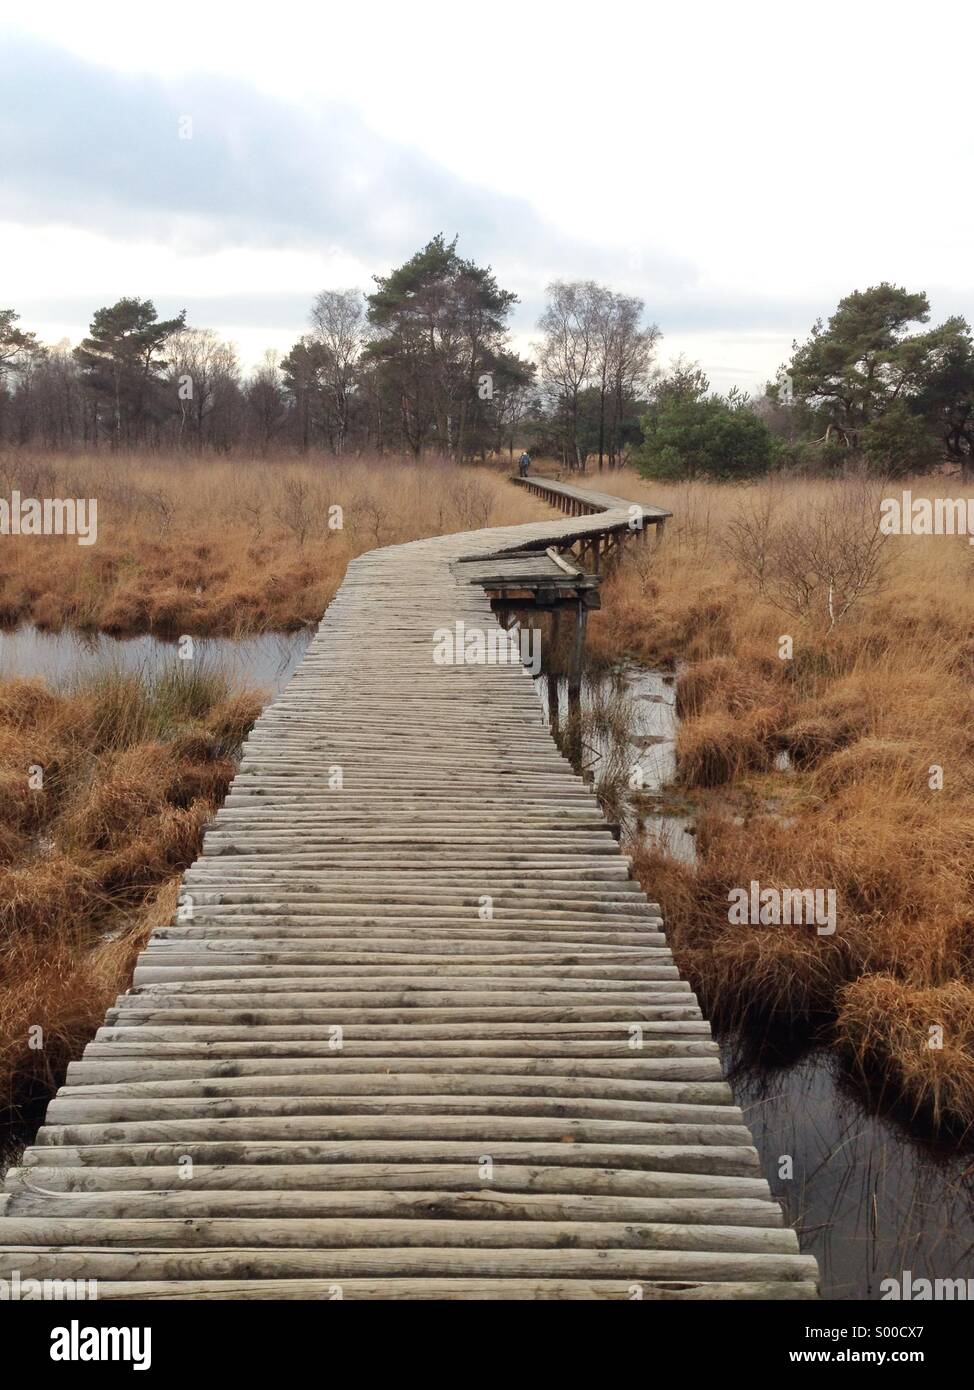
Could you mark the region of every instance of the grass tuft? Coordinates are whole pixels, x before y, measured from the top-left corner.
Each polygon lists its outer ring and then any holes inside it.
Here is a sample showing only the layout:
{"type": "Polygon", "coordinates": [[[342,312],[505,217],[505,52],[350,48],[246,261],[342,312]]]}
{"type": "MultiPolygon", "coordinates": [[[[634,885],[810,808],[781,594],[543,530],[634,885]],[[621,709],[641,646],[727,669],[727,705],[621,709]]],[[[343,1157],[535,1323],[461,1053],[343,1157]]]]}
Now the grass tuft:
{"type": "Polygon", "coordinates": [[[176,661],[154,677],[108,669],[55,692],[37,681],[0,681],[0,967],[0,1106],[19,1108],[59,1083],[69,1057],[76,1056],[99,1024],[110,1001],[127,986],[134,959],[152,924],[163,921],[182,873],[199,854],[203,828],[223,799],[233,773],[233,755],[262,707],[259,695],[232,691],[225,677],[196,663],[176,661]],[[42,768],[44,785],[32,787],[27,776],[29,767],[42,768]]]}

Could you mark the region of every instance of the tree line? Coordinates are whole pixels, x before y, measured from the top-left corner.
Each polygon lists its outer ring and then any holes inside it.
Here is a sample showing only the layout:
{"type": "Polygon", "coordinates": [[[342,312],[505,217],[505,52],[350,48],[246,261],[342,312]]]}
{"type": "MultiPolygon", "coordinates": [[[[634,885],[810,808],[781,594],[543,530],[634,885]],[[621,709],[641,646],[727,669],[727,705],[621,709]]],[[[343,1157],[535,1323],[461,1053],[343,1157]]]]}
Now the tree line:
{"type": "Polygon", "coordinates": [[[195,451],[292,449],[482,459],[528,448],[571,469],[618,467],[633,459],[644,475],[665,478],[746,477],[777,469],[832,472],[855,464],[888,476],[952,465],[967,473],[974,453],[974,343],[968,323],[958,315],[931,329],[928,296],[886,283],[845,296],[827,322],[819,319],[760,397],[714,393],[700,365],[678,359],[664,372],[655,364],[661,333],[646,317],[644,301],[587,280],[551,283],[529,359],[513,349],[510,318],[518,297],[499,285],[493,271],[459,255],[456,242],[439,235],[366,292],[325,289],[312,302],[308,329],[282,359],[272,352],[246,374],[233,347],[212,330],[188,325],[185,313],[161,321],[151,301],[127,298],[97,310],[81,344],[43,345],[11,309],[0,310],[0,444],[53,448],[162,448],[195,451]]]}
{"type": "Polygon", "coordinates": [[[618,466],[641,438],[638,417],[647,404],[658,328],[644,322],[644,302],[590,282],[557,282],[549,287],[535,362],[513,349],[510,318],[518,297],[500,286],[491,270],[461,256],[454,241],[439,236],[386,276],[375,276],[373,291],[324,289],[312,303],[308,329],[282,359],[270,351],[252,371],[244,373],[235,349],[212,330],[186,324],[186,313],[160,320],[152,301],[126,297],[94,313],[87,337],[77,346],[44,344],[21,326],[13,309],[0,310],[0,442],[10,445],[131,449],[150,447],[206,451],[293,449],[420,455],[430,452],[466,460],[513,452],[526,442],[576,468],[596,454],[600,466],[618,466]]]}
{"type": "Polygon", "coordinates": [[[947,467],[967,476],[974,467],[974,342],[968,322],[956,315],[929,329],[930,309],[928,295],[885,283],[844,296],[828,321],[817,320],[805,342],[794,342],[790,358],[756,401],[734,390],[727,397],[710,392],[708,380],[696,365],[680,363],[656,382],[642,423],[643,441],[636,460],[645,476],[672,478],[753,476],[775,468],[829,473],[857,467],[887,478],[947,467]]]}

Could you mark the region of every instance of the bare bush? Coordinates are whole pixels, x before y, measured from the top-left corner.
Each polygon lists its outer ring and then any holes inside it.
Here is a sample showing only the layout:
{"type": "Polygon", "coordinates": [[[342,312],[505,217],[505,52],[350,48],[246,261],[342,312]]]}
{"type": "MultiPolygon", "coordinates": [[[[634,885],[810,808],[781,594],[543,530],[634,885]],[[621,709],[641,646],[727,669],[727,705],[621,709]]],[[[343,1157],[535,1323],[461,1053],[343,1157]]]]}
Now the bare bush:
{"type": "Polygon", "coordinates": [[[172,495],[160,490],[144,494],[144,504],[150,512],[159,528],[160,534],[165,535],[169,532],[175,513],[175,502],[172,495]]]}
{"type": "Polygon", "coordinates": [[[491,490],[480,481],[471,477],[461,477],[454,481],[448,491],[449,499],[459,521],[466,529],[475,530],[487,527],[493,508],[493,501],[491,490]]]}
{"type": "Polygon", "coordinates": [[[14,489],[19,490],[22,496],[38,498],[55,494],[57,474],[54,468],[45,462],[39,462],[33,455],[10,452],[4,455],[0,464],[0,474],[7,485],[6,490],[11,493],[14,489]]]}
{"type": "Polygon", "coordinates": [[[393,519],[393,510],[389,504],[371,492],[362,491],[355,495],[350,503],[345,505],[344,514],[345,528],[352,537],[364,534],[371,538],[376,548],[384,544],[386,533],[393,519]]]}
{"type": "Polygon", "coordinates": [[[881,590],[886,578],[888,537],[879,530],[881,488],[862,479],[852,479],[843,489],[823,498],[810,500],[800,509],[785,507],[783,497],[766,490],[745,501],[728,525],[731,554],[741,570],[768,601],[790,616],[822,622],[830,633],[859,601],[881,590]]]}
{"type": "Polygon", "coordinates": [[[315,513],[311,495],[311,485],[303,478],[290,476],[283,483],[281,489],[281,500],[274,512],[276,518],[291,534],[302,549],[313,526],[315,513]]]}
{"type": "Polygon", "coordinates": [[[759,591],[763,592],[768,578],[773,540],[778,535],[781,524],[779,500],[771,491],[763,489],[745,498],[727,526],[731,555],[738,567],[752,582],[759,591]]]}

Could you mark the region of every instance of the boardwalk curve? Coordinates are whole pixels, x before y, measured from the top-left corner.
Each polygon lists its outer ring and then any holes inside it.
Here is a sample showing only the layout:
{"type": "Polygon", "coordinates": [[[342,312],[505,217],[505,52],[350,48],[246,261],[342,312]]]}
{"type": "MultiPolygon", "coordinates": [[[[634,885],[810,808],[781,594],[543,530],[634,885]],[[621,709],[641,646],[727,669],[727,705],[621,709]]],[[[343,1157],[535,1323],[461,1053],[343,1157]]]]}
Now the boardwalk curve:
{"type": "Polygon", "coordinates": [[[434,632],[456,626],[497,631],[486,593],[454,572],[455,561],[618,534],[632,522],[629,506],[578,491],[580,516],[426,540],[373,551],[353,561],[297,672],[252,728],[232,787],[185,879],[184,918],[153,934],[124,993],[48,1108],[45,1124],[0,1196],[0,1273],[29,1278],[97,1279],[99,1298],[814,1298],[818,1267],[783,1224],[695,997],[672,963],[657,907],[638,887],[591,790],[555,749],[530,677],[520,664],[443,665],[433,661],[434,632]]]}

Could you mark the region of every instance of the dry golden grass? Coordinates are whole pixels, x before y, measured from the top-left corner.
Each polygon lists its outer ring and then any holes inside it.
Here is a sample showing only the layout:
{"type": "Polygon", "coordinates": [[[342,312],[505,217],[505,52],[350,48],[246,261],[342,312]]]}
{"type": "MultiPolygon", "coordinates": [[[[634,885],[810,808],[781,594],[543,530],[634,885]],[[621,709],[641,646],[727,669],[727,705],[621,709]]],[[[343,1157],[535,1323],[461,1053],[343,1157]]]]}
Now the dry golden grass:
{"type": "Polygon", "coordinates": [[[128,984],[134,960],[150,929],[171,917],[180,875],[199,853],[203,828],[223,798],[233,772],[232,754],[261,708],[261,696],[230,692],[223,677],[177,662],[154,679],[110,672],[60,694],[30,679],[0,681],[0,816],[4,829],[0,850],[0,1107],[14,1108],[52,1088],[99,1024],[109,1003],[128,984]],[[31,787],[27,770],[43,767],[43,785],[31,787]]]}
{"type": "MultiPolygon", "coordinates": [[[[639,874],[650,894],[661,899],[676,952],[710,1010],[728,1021],[747,1017],[823,1025],[876,1077],[897,1083],[910,1104],[942,1124],[974,1123],[974,1027],[970,1023],[974,983],[974,554],[964,537],[896,537],[887,542],[885,577],[830,631],[821,613],[785,613],[743,573],[727,545],[727,528],[743,490],[715,486],[663,487],[623,474],[600,478],[602,489],[672,507],[674,514],[661,550],[635,550],[603,587],[603,608],[590,620],[590,640],[599,656],[623,654],[653,664],[678,664],[678,780],[698,805],[698,864],[692,869],[645,849],[638,852],[639,874]],[[814,928],[729,924],[728,892],[756,880],[764,887],[835,888],[839,923],[834,937],[817,937],[814,928]],[[935,1055],[925,1048],[926,1029],[940,1010],[953,1018],[949,1051],[935,1055]],[[779,638],[793,637],[793,659],[779,659],[779,638]],[[775,756],[789,752],[793,770],[774,770],[775,756]],[[930,785],[937,767],[943,768],[943,789],[930,785]]],[[[797,548],[804,520],[819,505],[842,511],[849,483],[795,481],[784,499],[797,548]]],[[[916,494],[965,493],[940,479],[913,482],[916,494]]],[[[783,486],[773,482],[746,489],[749,508],[783,486]]]]}
{"type": "Polygon", "coordinates": [[[293,630],[318,621],[342,579],[349,559],[369,549],[427,536],[545,518],[551,510],[522,490],[508,486],[505,468],[462,467],[432,460],[418,464],[388,459],[269,458],[230,460],[107,454],[55,457],[13,453],[0,461],[0,492],[18,488],[22,495],[97,498],[98,543],[84,547],[70,537],[4,537],[0,553],[0,626],[32,621],[44,629],[74,628],[123,635],[139,634],[212,636],[293,630]],[[342,529],[329,527],[330,507],[342,507],[342,529]]]}
{"type": "Polygon", "coordinates": [[[56,1089],[63,1080],[65,1069],[103,1022],[105,1011],[129,984],[136,958],[151,931],[171,920],[176,904],[179,876],[173,876],[147,898],[144,907],[112,936],[93,941],[90,933],[63,927],[59,932],[36,935],[21,933],[5,940],[3,950],[3,990],[0,1001],[0,1106],[13,1110],[56,1089]]]}

